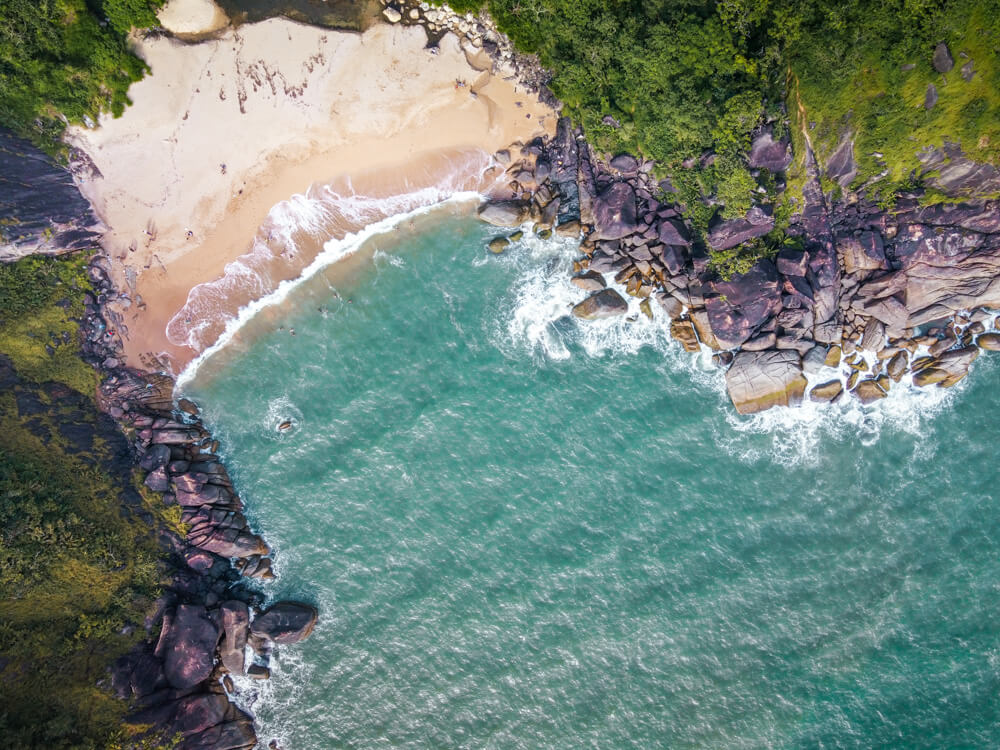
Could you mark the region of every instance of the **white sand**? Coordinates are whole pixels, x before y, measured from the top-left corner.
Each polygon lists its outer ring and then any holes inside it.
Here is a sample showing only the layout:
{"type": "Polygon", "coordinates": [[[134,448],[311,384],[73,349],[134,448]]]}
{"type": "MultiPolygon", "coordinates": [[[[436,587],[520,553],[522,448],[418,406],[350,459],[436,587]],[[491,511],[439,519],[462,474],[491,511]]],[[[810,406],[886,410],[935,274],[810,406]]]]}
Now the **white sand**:
{"type": "MultiPolygon", "coordinates": [[[[176,369],[196,353],[170,344],[163,335],[165,324],[183,304],[191,286],[218,277],[228,262],[246,252],[271,207],[316,183],[386,168],[398,179],[410,163],[424,161],[429,153],[476,148],[491,152],[555,128],[555,115],[511,82],[472,69],[453,35],[443,38],[437,56],[425,51],[425,33],[418,27],[378,25],[361,35],[305,26],[281,18],[228,30],[215,39],[192,45],[168,38],[140,41],[137,50],[154,72],[129,90],[133,104],[120,119],[103,118],[98,129],[73,128],[68,139],[89,154],[102,176],[79,185],[108,228],[103,245],[112,258],[120,286],[133,279],[147,309],[131,308],[123,312],[130,334],[125,350],[131,363],[149,365],[148,354],[167,354],[176,369]]],[[[415,183],[429,179],[418,171],[415,183]]]]}
{"type": "Polygon", "coordinates": [[[160,10],[157,14],[159,20],[163,27],[176,34],[183,35],[198,35],[211,33],[228,26],[229,20],[226,15],[213,0],[170,0],[160,10]]]}

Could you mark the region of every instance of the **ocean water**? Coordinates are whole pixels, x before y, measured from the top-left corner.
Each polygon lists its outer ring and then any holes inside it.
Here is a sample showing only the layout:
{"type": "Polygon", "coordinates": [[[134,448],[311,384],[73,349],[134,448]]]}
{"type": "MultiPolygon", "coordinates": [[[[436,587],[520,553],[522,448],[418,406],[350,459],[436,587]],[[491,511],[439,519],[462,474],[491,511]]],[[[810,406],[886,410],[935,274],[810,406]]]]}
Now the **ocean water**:
{"type": "Polygon", "coordinates": [[[568,284],[572,242],[524,240],[496,258],[483,248],[494,232],[470,218],[467,204],[408,218],[341,263],[322,268],[260,311],[182,381],[218,437],[253,524],[274,546],[278,580],[262,587],[267,596],[317,602],[322,618],[310,640],[276,651],[269,684],[240,681],[241,700],[257,714],[263,744],[275,738],[285,750],[340,748],[988,748],[1000,746],[1000,494],[997,359],[981,356],[968,379],[950,392],[896,392],[877,407],[788,410],[738,418],[725,396],[721,372],[667,340],[661,320],[582,322],[567,317],[568,305],[583,295],[568,284]]]}

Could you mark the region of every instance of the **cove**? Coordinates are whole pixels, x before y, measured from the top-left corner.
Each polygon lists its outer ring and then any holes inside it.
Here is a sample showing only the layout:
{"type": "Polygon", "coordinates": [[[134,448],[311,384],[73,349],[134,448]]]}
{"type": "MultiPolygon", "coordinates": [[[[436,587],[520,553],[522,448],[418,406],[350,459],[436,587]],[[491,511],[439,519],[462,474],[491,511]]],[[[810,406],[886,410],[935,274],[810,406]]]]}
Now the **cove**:
{"type": "Polygon", "coordinates": [[[302,749],[405,747],[505,748],[994,746],[1000,743],[1000,643],[995,622],[1000,609],[1000,512],[994,455],[997,365],[982,356],[969,378],[946,395],[896,394],[877,406],[770,412],[751,420],[734,415],[718,372],[669,342],[664,320],[578,322],[568,317],[570,246],[526,240],[494,258],[483,249],[493,232],[455,209],[372,239],[366,250],[316,275],[276,308],[261,312],[185,386],[217,438],[254,528],[274,546],[277,580],[264,588],[268,597],[317,601],[322,615],[312,638],[270,662],[279,679],[241,687],[260,724],[262,740],[302,749]]]}

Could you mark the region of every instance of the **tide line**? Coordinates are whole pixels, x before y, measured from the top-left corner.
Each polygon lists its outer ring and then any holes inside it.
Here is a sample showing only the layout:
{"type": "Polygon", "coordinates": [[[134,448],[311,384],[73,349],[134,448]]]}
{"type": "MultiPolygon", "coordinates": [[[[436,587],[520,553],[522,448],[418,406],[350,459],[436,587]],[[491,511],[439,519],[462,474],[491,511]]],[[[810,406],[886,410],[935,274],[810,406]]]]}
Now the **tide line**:
{"type": "Polygon", "coordinates": [[[280,282],[274,291],[241,307],[236,316],[229,319],[224,330],[215,342],[196,356],[177,377],[175,383],[175,392],[183,392],[184,387],[193,381],[202,365],[227,346],[241,329],[262,310],[281,304],[298,287],[332,264],[354,253],[369,239],[392,230],[402,223],[418,216],[424,215],[448,205],[474,201],[478,203],[483,199],[482,193],[463,190],[435,203],[424,205],[407,212],[386,217],[342,238],[331,240],[324,244],[324,249],[303,271],[298,277],[280,282]]]}

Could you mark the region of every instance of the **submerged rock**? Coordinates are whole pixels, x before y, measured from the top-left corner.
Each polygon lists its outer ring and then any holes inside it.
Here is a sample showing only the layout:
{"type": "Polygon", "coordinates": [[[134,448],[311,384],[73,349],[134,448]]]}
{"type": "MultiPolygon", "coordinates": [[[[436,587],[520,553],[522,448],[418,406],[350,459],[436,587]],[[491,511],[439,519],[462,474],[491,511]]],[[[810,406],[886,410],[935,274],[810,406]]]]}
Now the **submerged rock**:
{"type": "Polygon", "coordinates": [[[318,617],[318,611],[311,605],[299,602],[283,601],[273,605],[251,622],[250,633],[259,638],[264,638],[278,644],[290,644],[303,640],[311,634],[318,617]]]}
{"type": "Polygon", "coordinates": [[[627,312],[628,307],[627,303],[616,290],[604,289],[592,295],[575,306],[571,311],[574,316],[587,320],[593,320],[619,316],[627,312]]]}

